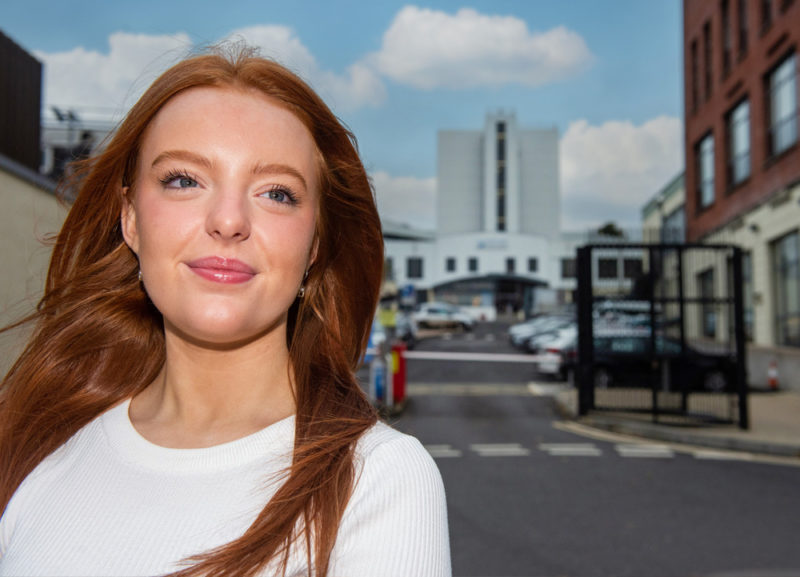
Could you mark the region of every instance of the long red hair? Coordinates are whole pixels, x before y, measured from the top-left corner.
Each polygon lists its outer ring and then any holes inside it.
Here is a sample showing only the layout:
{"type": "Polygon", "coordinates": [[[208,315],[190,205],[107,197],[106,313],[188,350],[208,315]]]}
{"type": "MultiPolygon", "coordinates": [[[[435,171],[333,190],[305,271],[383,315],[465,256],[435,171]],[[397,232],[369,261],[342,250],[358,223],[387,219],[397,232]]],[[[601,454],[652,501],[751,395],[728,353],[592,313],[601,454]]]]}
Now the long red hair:
{"type": "Polygon", "coordinates": [[[297,412],[294,456],[287,480],[240,539],[191,560],[193,565],[177,574],[183,577],[204,575],[225,576],[253,575],[277,558],[284,567],[292,544],[303,542],[313,574],[325,576],[343,512],[354,484],[354,447],[361,434],[376,422],[376,414],[353,375],[364,350],[378,298],[383,260],[383,241],[373,193],[353,138],[316,94],[300,79],[277,63],[258,57],[246,47],[189,57],[160,76],[133,107],[103,151],[80,166],[77,197],[56,240],[42,300],[29,320],[35,323],[28,344],[3,381],[0,393],[0,505],[3,510],[22,481],[42,460],[98,415],[151,383],[166,360],[162,318],[139,286],[137,259],[124,243],[120,228],[123,186],[134,187],[138,152],[146,127],[165,103],[180,92],[196,87],[242,87],[258,90],[285,106],[307,126],[320,152],[320,203],[317,227],[318,253],[306,283],[305,297],[292,305],[287,336],[294,375],[297,412]]]}

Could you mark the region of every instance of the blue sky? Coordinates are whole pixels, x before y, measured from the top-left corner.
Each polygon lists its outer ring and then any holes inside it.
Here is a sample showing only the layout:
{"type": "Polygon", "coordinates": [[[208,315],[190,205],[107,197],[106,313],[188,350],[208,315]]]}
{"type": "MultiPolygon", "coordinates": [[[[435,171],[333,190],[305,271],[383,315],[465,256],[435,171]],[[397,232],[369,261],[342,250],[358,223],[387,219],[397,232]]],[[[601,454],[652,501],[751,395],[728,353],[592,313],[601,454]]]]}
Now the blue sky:
{"type": "Polygon", "coordinates": [[[636,224],[642,204],[682,168],[681,4],[679,0],[549,0],[460,2],[437,0],[424,3],[296,0],[292,2],[151,0],[131,2],[91,0],[2,0],[0,29],[44,62],[46,103],[74,109],[84,118],[122,112],[160,70],[183,55],[189,45],[215,43],[235,32],[305,76],[357,135],[366,165],[373,175],[381,212],[387,217],[431,228],[434,223],[437,130],[482,128],[486,112],[499,108],[513,109],[522,127],[556,126],[561,136],[562,227],[575,230],[613,220],[630,227],[636,224]]]}

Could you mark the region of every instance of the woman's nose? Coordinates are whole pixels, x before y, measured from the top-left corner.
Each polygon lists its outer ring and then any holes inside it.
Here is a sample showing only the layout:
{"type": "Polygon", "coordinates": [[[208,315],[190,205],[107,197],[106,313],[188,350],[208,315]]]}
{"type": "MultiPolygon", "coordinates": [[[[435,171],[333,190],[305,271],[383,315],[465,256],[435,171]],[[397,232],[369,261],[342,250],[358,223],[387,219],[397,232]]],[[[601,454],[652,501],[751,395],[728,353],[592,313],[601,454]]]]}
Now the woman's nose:
{"type": "Polygon", "coordinates": [[[247,195],[230,190],[215,192],[209,207],[206,226],[208,234],[217,238],[225,240],[244,240],[249,237],[251,227],[250,216],[247,202],[247,195]]]}

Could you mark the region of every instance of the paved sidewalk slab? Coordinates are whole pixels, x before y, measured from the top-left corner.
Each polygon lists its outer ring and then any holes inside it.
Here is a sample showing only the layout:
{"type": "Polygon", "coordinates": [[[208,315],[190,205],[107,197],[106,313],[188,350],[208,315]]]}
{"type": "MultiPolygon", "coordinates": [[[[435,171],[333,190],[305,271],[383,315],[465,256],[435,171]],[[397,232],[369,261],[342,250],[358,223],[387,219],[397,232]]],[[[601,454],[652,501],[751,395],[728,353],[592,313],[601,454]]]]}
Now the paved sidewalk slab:
{"type": "Polygon", "coordinates": [[[560,393],[555,399],[561,413],[569,418],[577,419],[581,424],[611,431],[664,441],[763,454],[784,456],[800,458],[800,392],[788,391],[753,393],[749,396],[750,420],[751,429],[742,430],[735,426],[682,426],[652,422],[652,418],[633,414],[596,412],[583,417],[577,417],[577,390],[571,389],[560,393]]]}

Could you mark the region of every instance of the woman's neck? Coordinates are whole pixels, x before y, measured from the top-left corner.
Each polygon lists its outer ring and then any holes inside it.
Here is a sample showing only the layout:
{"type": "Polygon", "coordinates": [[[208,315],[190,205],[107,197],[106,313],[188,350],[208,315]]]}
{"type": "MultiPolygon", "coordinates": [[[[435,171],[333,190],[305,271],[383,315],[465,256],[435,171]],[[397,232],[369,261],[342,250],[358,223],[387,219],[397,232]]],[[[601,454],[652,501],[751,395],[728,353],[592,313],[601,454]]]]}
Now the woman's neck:
{"type": "Polygon", "coordinates": [[[267,337],[233,348],[222,350],[186,341],[168,332],[166,336],[166,362],[157,378],[130,402],[130,420],[141,435],[153,443],[167,447],[184,448],[207,447],[234,440],[255,432],[295,413],[291,368],[285,336],[267,337]]]}

